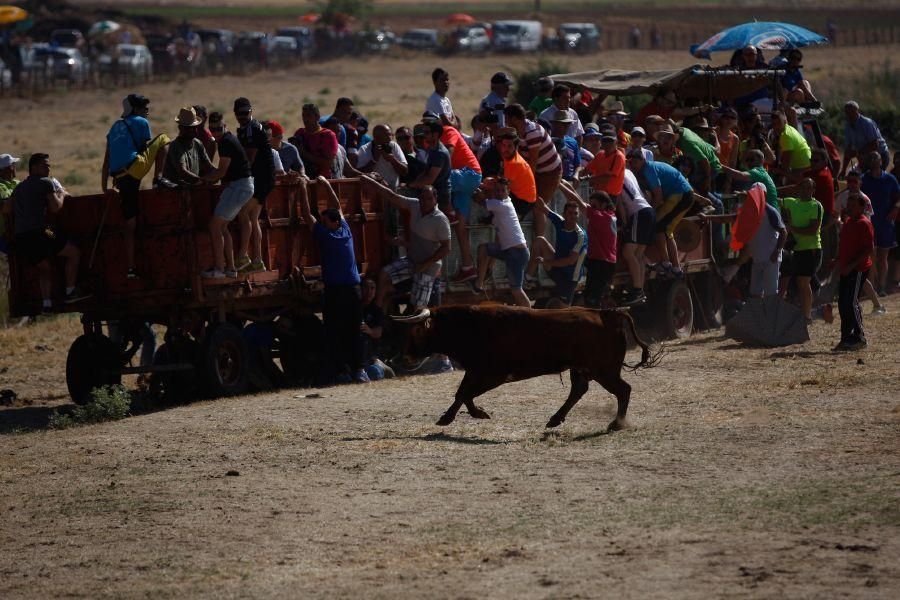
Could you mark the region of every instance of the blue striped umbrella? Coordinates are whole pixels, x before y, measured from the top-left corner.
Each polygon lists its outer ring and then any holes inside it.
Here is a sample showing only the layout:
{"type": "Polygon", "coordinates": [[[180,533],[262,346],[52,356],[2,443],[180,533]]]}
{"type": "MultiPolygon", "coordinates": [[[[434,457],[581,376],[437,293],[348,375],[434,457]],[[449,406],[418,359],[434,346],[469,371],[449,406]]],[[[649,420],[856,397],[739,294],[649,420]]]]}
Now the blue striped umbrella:
{"type": "Polygon", "coordinates": [[[699,58],[709,58],[712,52],[736,50],[751,45],[763,50],[780,49],[813,45],[820,45],[830,43],[826,38],[814,32],[799,26],[787,23],[775,22],[753,22],[736,26],[717,33],[701,44],[690,47],[691,54],[699,58]]]}

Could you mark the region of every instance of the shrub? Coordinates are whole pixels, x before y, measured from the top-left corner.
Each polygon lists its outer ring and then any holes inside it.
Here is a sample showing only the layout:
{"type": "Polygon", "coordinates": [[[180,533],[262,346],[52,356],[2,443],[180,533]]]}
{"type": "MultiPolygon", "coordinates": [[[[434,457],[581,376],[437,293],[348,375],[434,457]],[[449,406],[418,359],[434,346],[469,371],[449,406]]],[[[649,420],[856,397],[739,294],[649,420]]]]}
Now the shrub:
{"type": "Polygon", "coordinates": [[[536,81],[542,77],[548,76],[554,74],[570,72],[569,66],[563,62],[557,62],[551,58],[541,57],[537,62],[527,68],[523,71],[510,70],[511,75],[514,80],[514,90],[513,94],[514,98],[510,103],[515,102],[527,107],[531,101],[536,96],[535,85],[536,81]]]}
{"type": "Polygon", "coordinates": [[[132,399],[128,391],[122,385],[111,385],[93,389],[91,401],[82,406],[78,406],[68,414],[63,414],[55,410],[50,416],[49,427],[55,429],[63,429],[79,425],[84,425],[122,419],[130,414],[132,399]]]}

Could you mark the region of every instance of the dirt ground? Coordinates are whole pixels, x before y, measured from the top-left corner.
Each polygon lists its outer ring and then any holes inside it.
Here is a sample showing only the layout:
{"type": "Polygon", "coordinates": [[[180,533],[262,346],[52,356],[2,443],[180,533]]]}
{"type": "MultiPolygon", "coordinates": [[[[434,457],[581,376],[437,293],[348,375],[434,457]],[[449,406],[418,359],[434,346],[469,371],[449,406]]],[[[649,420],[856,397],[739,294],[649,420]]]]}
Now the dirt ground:
{"type": "Polygon", "coordinates": [[[614,413],[614,399],[595,385],[557,431],[543,428],[568,391],[555,376],[503,386],[478,400],[494,418],[476,422],[463,413],[446,429],[432,424],[450,402],[461,373],[315,390],[296,390],[198,403],[103,424],[61,431],[21,432],[23,423],[37,428],[51,406],[63,403],[62,363],[77,322],[62,319],[23,330],[0,331],[0,344],[17,352],[0,356],[0,386],[19,390],[21,407],[0,409],[0,544],[6,558],[0,566],[0,597],[141,597],[602,598],[813,597],[896,598],[900,592],[900,369],[900,297],[892,296],[885,317],[866,317],[870,348],[855,354],[831,354],[838,326],[815,323],[808,344],[773,350],[743,348],[714,331],[671,345],[661,366],[625,377],[634,386],[627,430],[607,436],[602,430],[614,413]]]}
{"type": "MultiPolygon", "coordinates": [[[[97,193],[100,188],[100,174],[106,133],[121,111],[121,98],[131,91],[139,91],[151,98],[151,123],[154,132],[178,133],[173,122],[181,106],[201,103],[230,117],[233,98],[243,94],[252,100],[257,118],[279,120],[290,133],[300,126],[299,109],[306,102],[317,102],[325,115],[332,110],[338,96],[351,96],[372,125],[383,122],[396,126],[418,122],[426,100],[433,90],[429,75],[435,66],[442,66],[451,72],[450,98],[465,124],[474,113],[481,98],[489,91],[489,77],[498,70],[523,71],[536,63],[535,57],[491,55],[481,59],[462,57],[447,58],[411,53],[400,56],[348,58],[286,70],[272,70],[242,77],[232,76],[147,84],[136,89],[64,91],[37,99],[0,98],[0,113],[14,116],[0,121],[0,132],[4,140],[2,151],[22,156],[38,151],[50,152],[54,175],[74,194],[97,193]]],[[[828,90],[870,65],[876,68],[884,64],[884,57],[898,55],[900,44],[851,48],[819,48],[806,51],[806,72],[820,97],[828,97],[828,90]]],[[[686,52],[675,52],[622,50],[577,57],[548,56],[567,72],[613,67],[628,69],[651,69],[684,67],[697,62],[686,52]]]]}

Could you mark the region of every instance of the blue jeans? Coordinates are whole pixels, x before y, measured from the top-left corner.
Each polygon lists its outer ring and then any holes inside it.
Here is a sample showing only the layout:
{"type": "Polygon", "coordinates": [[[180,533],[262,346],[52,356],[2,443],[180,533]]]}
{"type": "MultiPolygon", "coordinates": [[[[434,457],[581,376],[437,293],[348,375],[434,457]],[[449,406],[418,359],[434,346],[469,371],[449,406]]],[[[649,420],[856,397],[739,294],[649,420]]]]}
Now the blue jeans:
{"type": "Polygon", "coordinates": [[[460,212],[463,217],[468,218],[471,211],[471,206],[472,196],[474,192],[479,186],[482,180],[482,175],[470,168],[464,167],[465,168],[451,170],[450,180],[451,184],[451,198],[453,207],[460,212]]]}

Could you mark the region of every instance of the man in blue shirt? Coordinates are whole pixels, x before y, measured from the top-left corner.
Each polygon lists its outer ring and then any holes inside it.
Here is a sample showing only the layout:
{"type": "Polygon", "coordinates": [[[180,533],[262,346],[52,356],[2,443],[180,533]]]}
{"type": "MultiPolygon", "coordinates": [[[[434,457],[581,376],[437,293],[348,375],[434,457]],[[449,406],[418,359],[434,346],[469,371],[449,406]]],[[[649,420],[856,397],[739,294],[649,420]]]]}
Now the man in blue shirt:
{"type": "Polygon", "coordinates": [[[538,265],[542,265],[555,284],[555,292],[558,298],[567,305],[571,305],[577,285],[583,274],[583,267],[588,248],[587,235],[583,228],[578,225],[579,205],[571,200],[565,203],[562,217],[550,209],[541,197],[535,202],[535,210],[545,213],[556,230],[556,247],[543,236],[537,236],[534,240],[532,253],[526,272],[526,281],[529,287],[533,287],[537,281],[535,277],[538,265]]]}
{"type": "Polygon", "coordinates": [[[106,195],[109,191],[108,181],[111,176],[114,181],[113,188],[119,192],[125,226],[125,246],[128,265],[127,279],[138,279],[135,263],[134,234],[139,207],[138,196],[142,179],[152,167],[154,171],[154,186],[158,183],[164,166],[167,153],[168,135],[162,134],[153,139],[148,119],[150,100],[139,94],[129,94],[122,102],[123,109],[122,118],[116,121],[109,130],[102,169],[101,189],[106,195]]]}
{"type": "Polygon", "coordinates": [[[320,175],[316,181],[317,185],[326,192],[328,208],[321,212],[318,219],[312,214],[305,185],[300,187],[300,204],[301,214],[319,246],[322,266],[322,277],[325,285],[322,301],[323,319],[331,376],[337,375],[345,366],[349,368],[354,382],[362,383],[370,381],[363,368],[362,348],[359,342],[359,335],[363,313],[359,274],[355,257],[353,237],[349,226],[341,210],[339,199],[327,179],[320,175]]]}
{"type": "MultiPolygon", "coordinates": [[[[863,116],[860,112],[859,104],[855,101],[851,100],[844,104],[845,119],[845,148],[839,178],[843,178],[852,158],[856,158],[861,162],[871,152],[875,151],[880,155],[882,165],[889,165],[889,149],[877,125],[871,118],[863,116]]],[[[867,170],[868,165],[861,164],[862,171],[867,170]]]]}
{"type": "Polygon", "coordinates": [[[873,281],[880,296],[884,296],[887,281],[888,257],[890,250],[896,246],[895,222],[900,211],[900,184],[893,175],[883,170],[880,153],[874,151],[863,157],[868,159],[869,170],[863,174],[860,190],[870,199],[873,211],[871,220],[874,230],[875,255],[873,281]]]}

